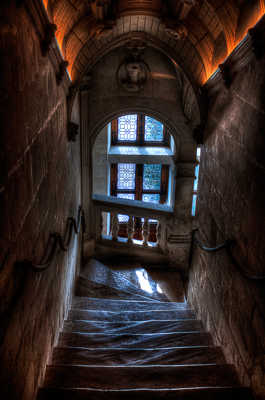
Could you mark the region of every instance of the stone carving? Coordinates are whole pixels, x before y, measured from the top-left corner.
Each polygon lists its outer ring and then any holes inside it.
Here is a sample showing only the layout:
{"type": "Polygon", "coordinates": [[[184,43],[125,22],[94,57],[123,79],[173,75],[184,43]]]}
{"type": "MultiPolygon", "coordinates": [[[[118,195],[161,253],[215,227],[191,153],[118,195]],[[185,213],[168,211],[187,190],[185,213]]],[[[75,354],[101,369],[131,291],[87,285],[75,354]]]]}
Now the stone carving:
{"type": "Polygon", "coordinates": [[[165,25],[165,31],[171,36],[175,39],[178,40],[184,39],[187,35],[188,33],[187,29],[183,24],[174,22],[173,24],[168,21],[167,21],[165,25]]]}
{"type": "Polygon", "coordinates": [[[166,0],[163,5],[163,9],[162,11],[163,15],[162,18],[165,25],[165,31],[171,36],[177,40],[183,39],[187,36],[188,32],[186,27],[184,26],[183,21],[187,18],[190,11],[196,4],[196,0],[184,0],[172,1],[166,0]]]}
{"type": "Polygon", "coordinates": [[[169,0],[165,0],[163,3],[163,14],[168,17],[179,21],[183,21],[188,15],[192,8],[196,5],[197,1],[198,0],[181,0],[175,1],[169,0]]]}
{"type": "Polygon", "coordinates": [[[90,0],[89,2],[93,16],[98,21],[102,21],[107,20],[113,17],[113,14],[115,10],[115,4],[111,4],[114,3],[112,0],[90,0]]]}
{"type": "Polygon", "coordinates": [[[129,54],[126,58],[124,62],[119,66],[117,73],[117,78],[119,83],[122,87],[128,91],[133,92],[137,92],[141,90],[144,86],[147,81],[149,72],[149,68],[147,64],[142,60],[142,55],[144,48],[144,44],[132,42],[127,45],[127,50],[129,54]]]}
{"type": "Polygon", "coordinates": [[[89,0],[90,10],[89,22],[90,30],[90,37],[94,37],[97,39],[108,36],[111,32],[115,24],[116,16],[116,8],[114,3],[110,0],[89,0]]]}

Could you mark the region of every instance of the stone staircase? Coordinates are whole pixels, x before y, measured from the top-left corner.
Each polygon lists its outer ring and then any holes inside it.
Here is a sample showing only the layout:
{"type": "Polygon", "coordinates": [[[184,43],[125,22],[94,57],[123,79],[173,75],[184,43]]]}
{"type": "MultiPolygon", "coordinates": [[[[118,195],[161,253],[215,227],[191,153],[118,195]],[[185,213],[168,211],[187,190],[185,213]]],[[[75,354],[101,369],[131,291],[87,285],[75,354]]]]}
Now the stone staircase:
{"type": "Polygon", "coordinates": [[[38,400],[62,399],[67,400],[136,400],[156,400],[169,399],[182,400],[197,399],[210,400],[233,399],[248,400],[252,398],[248,388],[241,388],[234,368],[226,363],[220,348],[213,346],[210,335],[203,331],[200,321],[196,320],[194,313],[185,302],[171,302],[142,297],[139,290],[139,299],[128,295],[128,299],[120,298],[117,292],[113,298],[75,297],[68,318],[60,335],[58,346],[54,350],[52,362],[47,368],[45,382],[38,394],[38,400]]]}

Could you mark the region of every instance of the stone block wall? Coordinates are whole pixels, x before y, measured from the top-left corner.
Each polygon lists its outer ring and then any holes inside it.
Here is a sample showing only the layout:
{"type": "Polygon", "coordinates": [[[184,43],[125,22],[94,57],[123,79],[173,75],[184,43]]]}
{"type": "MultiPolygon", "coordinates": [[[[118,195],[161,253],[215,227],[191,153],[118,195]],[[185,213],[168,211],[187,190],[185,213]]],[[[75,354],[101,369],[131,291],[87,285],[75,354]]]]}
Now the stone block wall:
{"type": "MultiPolygon", "coordinates": [[[[49,57],[41,54],[39,37],[27,8],[22,5],[18,8],[18,2],[12,1],[1,4],[0,19],[0,53],[1,61],[0,106],[1,124],[0,147],[0,317],[0,397],[12,400],[30,400],[34,398],[38,386],[42,381],[46,364],[67,312],[72,293],[80,251],[79,244],[81,236],[75,236],[68,252],[58,254],[49,270],[39,273],[15,265],[16,260],[31,259],[38,263],[42,255],[50,233],[55,232],[64,233],[67,217],[76,216],[80,202],[80,153],[78,139],[76,143],[67,142],[67,115],[66,96],[62,85],[57,85],[54,68],[49,57]]],[[[76,123],[79,117],[78,102],[76,102],[73,114],[76,123]]]]}
{"type": "MultiPolygon", "coordinates": [[[[264,130],[265,124],[265,57],[259,60],[253,59],[251,63],[236,75],[229,89],[224,86],[211,98],[204,143],[202,149],[199,185],[198,214],[201,240],[209,246],[214,246],[229,238],[234,238],[237,243],[233,250],[234,257],[245,273],[249,275],[265,275],[264,263],[265,235],[265,138],[264,130]]],[[[216,343],[223,347],[227,361],[233,363],[236,367],[242,383],[251,386],[258,399],[265,399],[265,282],[246,279],[229,259],[225,250],[217,253],[205,253],[197,248],[194,254],[192,267],[189,275],[188,298],[207,328],[213,335],[216,343]]]]}

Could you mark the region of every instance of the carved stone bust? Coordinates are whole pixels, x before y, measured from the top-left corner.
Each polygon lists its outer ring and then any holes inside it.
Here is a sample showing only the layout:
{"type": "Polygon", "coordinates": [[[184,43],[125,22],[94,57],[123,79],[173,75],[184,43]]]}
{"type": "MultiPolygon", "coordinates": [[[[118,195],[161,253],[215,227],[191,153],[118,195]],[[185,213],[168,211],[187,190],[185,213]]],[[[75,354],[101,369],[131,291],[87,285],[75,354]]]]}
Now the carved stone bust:
{"type": "Polygon", "coordinates": [[[126,60],[122,63],[118,69],[117,74],[117,78],[119,83],[122,87],[128,91],[133,92],[137,92],[141,90],[144,86],[147,80],[148,76],[149,69],[147,65],[144,61],[140,60],[136,60],[132,58],[126,60]]]}

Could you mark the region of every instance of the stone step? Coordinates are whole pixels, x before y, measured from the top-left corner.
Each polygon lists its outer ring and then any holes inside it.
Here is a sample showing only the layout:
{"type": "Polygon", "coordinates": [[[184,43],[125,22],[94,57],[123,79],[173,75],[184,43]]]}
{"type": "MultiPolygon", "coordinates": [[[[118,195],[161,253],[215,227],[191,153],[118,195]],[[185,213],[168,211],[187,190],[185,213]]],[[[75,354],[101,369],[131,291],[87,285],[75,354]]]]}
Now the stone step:
{"type": "Polygon", "coordinates": [[[47,367],[45,382],[45,386],[49,387],[72,388],[109,389],[162,389],[187,388],[196,387],[237,386],[238,380],[235,371],[232,366],[226,365],[205,365],[173,366],[106,366],[102,367],[73,365],[53,365],[47,367]]]}
{"type": "Polygon", "coordinates": [[[139,333],[163,333],[187,331],[202,331],[202,325],[200,321],[193,319],[185,319],[187,320],[167,321],[153,321],[119,322],[116,323],[114,322],[75,320],[71,321],[65,321],[63,331],[66,332],[72,332],[103,333],[139,333]]]}
{"type": "Polygon", "coordinates": [[[95,349],[71,347],[58,347],[54,349],[52,364],[67,364],[90,365],[113,365],[140,365],[157,364],[161,365],[174,364],[184,365],[191,364],[204,364],[208,363],[219,364],[224,364],[225,360],[220,348],[216,347],[194,346],[195,347],[169,348],[142,349],[136,348],[125,348],[121,349],[117,348],[101,348],[95,349]]]}
{"type": "MultiPolygon", "coordinates": [[[[149,300],[167,301],[167,297],[162,293],[158,293],[156,289],[157,283],[153,282],[152,278],[148,276],[148,281],[152,288],[152,293],[142,289],[138,277],[137,277],[135,269],[127,268],[121,270],[115,268],[110,268],[107,266],[96,260],[91,261],[90,265],[87,264],[86,269],[81,271],[82,280],[82,284],[86,286],[91,282],[93,286],[93,284],[106,286],[114,290],[114,292],[121,291],[128,294],[127,297],[138,295],[140,295],[144,301],[144,299],[149,300]],[[85,282],[86,279],[89,282],[85,282]]],[[[108,293],[102,290],[105,287],[102,287],[101,292],[100,297],[108,298],[108,293]]],[[[98,297],[98,295],[94,296],[92,293],[92,297],[98,297]]],[[[89,296],[91,295],[86,293],[85,296],[89,296]]],[[[172,279],[176,278],[174,276],[172,279]]]]}
{"type": "Polygon", "coordinates": [[[225,400],[252,400],[253,398],[249,389],[240,387],[205,387],[203,388],[199,388],[183,389],[185,388],[167,390],[151,389],[121,390],[104,390],[82,389],[43,388],[39,392],[37,400],[116,400],[133,400],[137,399],[146,400],[225,400]]]}
{"type": "Polygon", "coordinates": [[[92,348],[107,347],[105,348],[115,347],[124,348],[131,347],[144,348],[171,347],[212,345],[210,334],[203,332],[186,332],[163,334],[117,334],[77,333],[67,333],[61,332],[59,339],[59,346],[68,346],[92,348]]]}
{"type": "Polygon", "coordinates": [[[98,283],[90,280],[85,277],[80,276],[78,282],[76,290],[76,296],[84,296],[102,298],[124,299],[147,300],[155,302],[159,302],[159,300],[153,299],[147,296],[146,297],[144,293],[140,294],[138,289],[133,291],[129,289],[128,291],[118,288],[111,287],[102,283],[98,283]]]}
{"type": "Polygon", "coordinates": [[[122,321],[137,321],[160,320],[169,320],[188,319],[195,318],[194,312],[190,310],[176,310],[168,311],[164,310],[152,311],[127,311],[115,312],[104,310],[86,310],[73,308],[69,311],[68,320],[84,320],[113,322],[122,321]]]}
{"type": "Polygon", "coordinates": [[[163,310],[167,311],[172,310],[191,310],[188,304],[184,302],[159,302],[147,301],[125,300],[101,299],[97,298],[83,297],[76,297],[73,299],[72,308],[95,310],[100,310],[121,311],[148,311],[163,310]]]}

